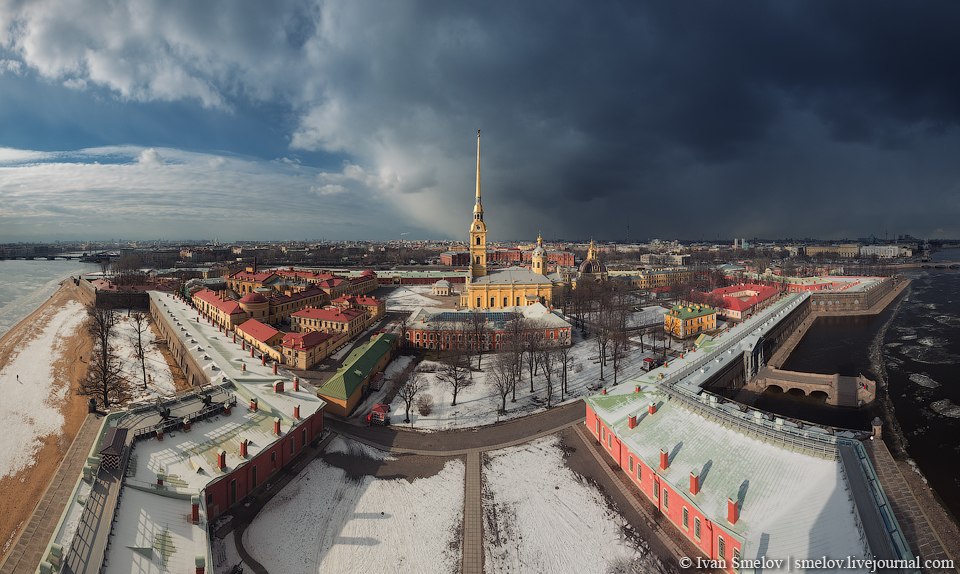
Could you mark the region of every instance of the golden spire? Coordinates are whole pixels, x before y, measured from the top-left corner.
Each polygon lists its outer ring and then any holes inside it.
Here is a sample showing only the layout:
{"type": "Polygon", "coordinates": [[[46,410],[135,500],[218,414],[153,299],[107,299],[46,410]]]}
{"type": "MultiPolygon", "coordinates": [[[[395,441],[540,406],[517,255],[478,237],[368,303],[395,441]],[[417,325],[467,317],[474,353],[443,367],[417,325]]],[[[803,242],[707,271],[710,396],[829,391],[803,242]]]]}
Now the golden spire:
{"type": "Polygon", "coordinates": [[[482,221],[482,215],[483,211],[481,201],[481,188],[480,165],[480,129],[478,129],[477,140],[477,155],[476,178],[476,195],[474,211],[475,214],[480,214],[479,220],[480,218],[482,221]]]}
{"type": "Polygon", "coordinates": [[[591,237],[591,239],[588,250],[587,259],[591,260],[595,258],[595,244],[593,239],[591,237]]]}
{"type": "Polygon", "coordinates": [[[538,229],[537,244],[540,247],[544,246],[543,245],[543,240],[541,234],[541,233],[538,229]]]}

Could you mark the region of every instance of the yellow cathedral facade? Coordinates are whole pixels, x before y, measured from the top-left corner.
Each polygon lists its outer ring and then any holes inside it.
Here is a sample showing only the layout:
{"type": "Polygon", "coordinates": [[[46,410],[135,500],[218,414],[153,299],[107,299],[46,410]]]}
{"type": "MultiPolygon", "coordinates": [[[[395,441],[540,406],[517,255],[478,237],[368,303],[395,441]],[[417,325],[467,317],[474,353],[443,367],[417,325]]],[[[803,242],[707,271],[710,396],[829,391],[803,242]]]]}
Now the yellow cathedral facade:
{"type": "Polygon", "coordinates": [[[480,133],[478,129],[477,146],[476,189],[475,202],[469,235],[470,269],[460,300],[461,307],[472,309],[494,310],[528,305],[539,302],[550,308],[555,296],[563,285],[563,280],[558,273],[547,274],[547,252],[543,247],[542,237],[537,237],[537,246],[534,250],[530,269],[523,267],[512,267],[501,269],[488,270],[486,240],[487,230],[481,198],[480,155],[480,133]]]}

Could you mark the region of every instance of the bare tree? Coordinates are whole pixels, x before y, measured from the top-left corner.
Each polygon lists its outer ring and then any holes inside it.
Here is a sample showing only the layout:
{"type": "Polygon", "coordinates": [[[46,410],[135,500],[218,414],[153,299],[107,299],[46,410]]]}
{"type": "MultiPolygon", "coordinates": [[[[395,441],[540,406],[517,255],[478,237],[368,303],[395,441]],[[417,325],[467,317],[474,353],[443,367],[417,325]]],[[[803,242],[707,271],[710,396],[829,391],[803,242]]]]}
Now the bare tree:
{"type": "Polygon", "coordinates": [[[610,339],[616,328],[616,322],[615,311],[612,304],[610,294],[606,289],[597,289],[594,301],[595,307],[597,311],[595,315],[595,325],[598,353],[600,368],[600,380],[604,381],[604,369],[607,359],[607,349],[610,339]]]}
{"type": "Polygon", "coordinates": [[[494,387],[501,400],[500,415],[505,414],[506,410],[506,400],[508,395],[515,392],[517,381],[517,372],[514,354],[508,352],[495,355],[492,368],[489,372],[488,379],[494,387]]]}
{"type": "Polygon", "coordinates": [[[469,376],[470,374],[470,366],[468,361],[468,357],[458,345],[453,345],[450,351],[443,361],[437,375],[439,379],[450,387],[453,397],[452,406],[456,406],[456,402],[459,391],[470,384],[469,376]]]}
{"type": "Polygon", "coordinates": [[[105,410],[114,404],[121,403],[129,398],[127,382],[121,375],[121,362],[109,344],[117,322],[117,314],[111,309],[103,309],[90,306],[88,310],[89,319],[88,328],[94,340],[94,351],[89,364],[87,375],[79,384],[79,394],[94,397],[105,410]]]}
{"type": "Polygon", "coordinates": [[[539,361],[546,383],[547,405],[548,409],[552,406],[553,386],[554,378],[560,369],[560,358],[557,347],[549,343],[544,342],[539,353],[539,361]]]}
{"type": "Polygon", "coordinates": [[[565,398],[567,390],[568,372],[573,363],[572,346],[568,344],[562,344],[557,348],[557,352],[560,365],[560,378],[561,401],[565,398]]]}
{"type": "Polygon", "coordinates": [[[407,346],[407,339],[408,325],[410,317],[407,313],[402,313],[400,319],[398,323],[400,334],[400,347],[401,349],[407,346]]]}
{"type": "Polygon", "coordinates": [[[143,389],[147,390],[147,378],[145,366],[145,351],[143,343],[143,335],[149,327],[147,320],[147,315],[138,311],[131,315],[137,337],[135,348],[134,350],[135,356],[140,363],[143,377],[143,389]]]}
{"type": "Polygon", "coordinates": [[[618,381],[618,373],[623,369],[623,361],[629,353],[630,340],[627,331],[628,322],[631,310],[629,293],[622,290],[616,290],[613,294],[611,307],[607,319],[610,335],[611,357],[614,374],[614,386],[618,381]]]}
{"type": "Polygon", "coordinates": [[[526,354],[526,363],[528,368],[530,383],[530,392],[534,393],[534,378],[537,373],[539,365],[539,356],[543,343],[543,332],[537,322],[527,319],[525,322],[526,329],[522,337],[524,350],[526,354]]]}
{"type": "Polygon", "coordinates": [[[467,327],[471,338],[475,346],[474,351],[477,355],[478,361],[477,369],[480,370],[487,335],[489,331],[486,314],[479,310],[474,309],[469,315],[467,327]]]}
{"type": "Polygon", "coordinates": [[[512,363],[516,372],[515,377],[515,383],[512,390],[512,395],[511,402],[516,402],[516,387],[518,386],[522,373],[523,363],[522,359],[525,348],[525,344],[524,337],[528,330],[526,325],[528,320],[522,316],[517,316],[506,325],[506,331],[504,335],[507,351],[512,357],[512,363]]]}
{"type": "Polygon", "coordinates": [[[410,409],[419,394],[425,387],[425,381],[420,372],[414,371],[400,387],[397,392],[397,396],[401,398],[405,405],[405,423],[410,423],[409,414],[410,409]]]}

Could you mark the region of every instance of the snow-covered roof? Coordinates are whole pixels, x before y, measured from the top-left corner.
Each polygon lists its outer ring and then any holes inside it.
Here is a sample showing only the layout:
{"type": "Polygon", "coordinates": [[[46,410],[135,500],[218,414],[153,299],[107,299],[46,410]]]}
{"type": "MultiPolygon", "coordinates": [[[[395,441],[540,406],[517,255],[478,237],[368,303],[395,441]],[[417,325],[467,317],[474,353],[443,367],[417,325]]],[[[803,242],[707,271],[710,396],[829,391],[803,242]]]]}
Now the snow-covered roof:
{"type": "Polygon", "coordinates": [[[541,284],[549,285],[552,284],[551,280],[543,275],[521,267],[510,267],[500,270],[495,270],[489,271],[487,275],[476,277],[471,280],[471,284],[486,284],[497,285],[516,284],[520,285],[541,284]]]}
{"type": "MultiPolygon", "coordinates": [[[[161,496],[126,487],[117,511],[117,521],[113,529],[109,558],[103,570],[106,574],[115,574],[135,572],[139,574],[163,574],[169,572],[196,572],[196,558],[208,556],[206,530],[198,527],[185,518],[191,514],[191,503],[189,499],[161,496]]],[[[208,571],[212,570],[212,565],[207,565],[208,571]]]]}
{"type": "Polygon", "coordinates": [[[223,474],[217,469],[216,456],[221,449],[227,452],[227,472],[231,471],[245,460],[239,457],[240,440],[249,439],[248,452],[251,457],[281,438],[273,433],[273,421],[280,417],[282,434],[286,434],[298,421],[294,416],[294,408],[299,407],[300,419],[305,419],[324,407],[325,401],[316,396],[312,387],[303,383],[299,391],[293,391],[292,377],[282,373],[274,376],[271,365],[262,365],[260,360],[253,358],[229,337],[203,320],[198,321],[192,309],[169,293],[149,292],[151,296],[173,325],[181,329],[173,331],[208,376],[208,382],[215,384],[232,383],[231,392],[236,395],[238,406],[230,416],[221,414],[207,420],[194,422],[194,428],[189,432],[177,432],[161,441],[145,441],[137,444],[136,476],[131,480],[154,484],[157,472],[179,477],[182,482],[167,480],[168,486],[195,493],[223,474]],[[252,412],[246,408],[252,398],[258,401],[258,411],[252,412]],[[284,381],[284,392],[274,392],[274,384],[278,381],[284,381]]]}
{"type": "Polygon", "coordinates": [[[713,521],[741,540],[744,559],[760,556],[862,556],[866,552],[855,519],[856,509],[850,499],[849,489],[838,460],[807,455],[749,436],[716,420],[709,419],[662,391],[656,385],[641,385],[640,393],[622,385],[611,394],[592,397],[587,402],[629,449],[685,499],[683,503],[694,505],[713,521]],[[727,522],[727,498],[741,502],[740,517],[734,526],[727,522]],[[701,489],[695,496],[689,493],[690,472],[700,475],[701,489]],[[667,470],[659,470],[660,449],[671,453],[667,470]],[[631,430],[628,425],[629,415],[638,415],[637,425],[631,430]],[[647,409],[651,401],[659,405],[655,413],[649,414],[647,409]]]}

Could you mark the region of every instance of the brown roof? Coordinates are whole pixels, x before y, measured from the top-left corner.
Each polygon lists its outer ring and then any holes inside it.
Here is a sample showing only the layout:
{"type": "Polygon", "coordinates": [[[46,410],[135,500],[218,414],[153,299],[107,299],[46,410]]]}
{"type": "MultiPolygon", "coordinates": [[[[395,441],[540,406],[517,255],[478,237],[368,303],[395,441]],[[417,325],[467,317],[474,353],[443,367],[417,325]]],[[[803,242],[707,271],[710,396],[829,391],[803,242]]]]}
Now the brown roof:
{"type": "Polygon", "coordinates": [[[125,445],[128,429],[119,427],[109,427],[105,435],[102,444],[104,445],[100,452],[101,455],[107,455],[122,456],[125,445]]]}

